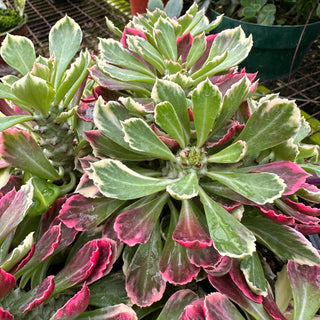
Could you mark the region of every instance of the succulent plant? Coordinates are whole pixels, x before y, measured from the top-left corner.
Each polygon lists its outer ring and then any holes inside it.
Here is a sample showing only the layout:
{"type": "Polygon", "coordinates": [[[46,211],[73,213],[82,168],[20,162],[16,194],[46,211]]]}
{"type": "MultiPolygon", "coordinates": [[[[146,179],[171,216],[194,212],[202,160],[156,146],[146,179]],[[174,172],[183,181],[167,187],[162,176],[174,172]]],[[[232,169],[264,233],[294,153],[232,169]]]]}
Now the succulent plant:
{"type": "Polygon", "coordinates": [[[165,12],[158,10],[134,18],[122,32],[106,20],[118,39],[100,39],[99,53],[92,58],[85,50],[72,62],[81,42],[81,29],[72,19],[65,17],[54,26],[50,34],[50,58],[36,57],[33,46],[27,38],[8,36],[1,50],[2,57],[22,74],[21,78],[10,76],[4,77],[0,86],[1,111],[5,116],[1,118],[0,154],[2,158],[0,224],[5,226],[0,233],[0,318],[9,319],[142,319],[286,319],[286,314],[294,313],[295,319],[311,319],[319,307],[319,288],[320,256],[305,235],[319,233],[319,190],[313,183],[312,174],[319,176],[319,146],[304,143],[310,128],[294,102],[272,94],[262,97],[257,96],[256,74],[248,74],[236,67],[249,53],[253,41],[239,28],[205,36],[219,23],[220,18],[211,23],[195,4],[180,18],[168,18],[165,12]],[[22,59],[22,52],[29,52],[27,60],[22,59]]]}

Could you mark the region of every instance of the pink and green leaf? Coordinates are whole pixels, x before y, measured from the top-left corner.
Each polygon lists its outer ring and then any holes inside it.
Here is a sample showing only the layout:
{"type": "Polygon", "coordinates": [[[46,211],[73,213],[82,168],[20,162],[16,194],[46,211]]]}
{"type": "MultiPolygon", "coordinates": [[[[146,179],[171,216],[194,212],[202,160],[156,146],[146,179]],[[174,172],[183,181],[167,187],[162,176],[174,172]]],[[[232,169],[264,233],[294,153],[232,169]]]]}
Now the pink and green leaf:
{"type": "Polygon", "coordinates": [[[92,229],[96,227],[105,220],[112,215],[112,213],[121,207],[123,203],[123,201],[115,199],[101,198],[87,198],[79,194],[69,197],[63,205],[60,211],[59,218],[68,228],[73,228],[78,231],[87,231],[92,229]]]}
{"type": "Polygon", "coordinates": [[[243,173],[236,170],[231,171],[211,171],[207,173],[208,177],[214,180],[218,181],[244,197],[258,204],[264,204],[269,202],[273,202],[277,198],[281,197],[285,189],[285,185],[282,179],[279,178],[276,174],[268,173],[243,173]]]}
{"type": "Polygon", "coordinates": [[[203,307],[204,299],[205,298],[200,298],[193,301],[184,308],[183,312],[180,317],[179,320],[206,320],[205,316],[205,312],[203,307]]]}
{"type": "Polygon", "coordinates": [[[1,268],[0,269],[0,299],[8,295],[13,288],[15,287],[16,283],[16,278],[11,274],[5,271],[1,268]]]}
{"type": "Polygon", "coordinates": [[[75,294],[72,298],[68,300],[66,304],[57,311],[50,319],[51,320],[71,320],[76,318],[76,317],[84,312],[89,304],[90,296],[90,291],[87,286],[84,282],[82,289],[75,294]]]}
{"type": "Polygon", "coordinates": [[[291,288],[293,293],[294,303],[294,320],[302,320],[313,319],[313,317],[320,307],[320,265],[309,266],[296,263],[292,261],[288,261],[287,270],[291,288]]]}
{"type": "Polygon", "coordinates": [[[108,197],[124,200],[139,198],[148,195],[164,190],[167,186],[176,181],[165,178],[154,178],[145,176],[137,173],[123,164],[123,163],[117,160],[106,159],[93,163],[89,172],[89,176],[94,182],[102,194],[108,197]]]}
{"type": "Polygon", "coordinates": [[[159,264],[162,247],[159,222],[157,223],[149,241],[143,245],[139,245],[128,267],[126,274],[126,290],[133,303],[141,307],[146,307],[161,299],[165,289],[166,284],[159,272],[159,264]]]}
{"type": "Polygon", "coordinates": [[[203,305],[205,316],[206,314],[206,320],[245,320],[241,314],[234,305],[230,302],[226,296],[220,293],[216,292],[209,295],[205,297],[203,305]]]}
{"type": "Polygon", "coordinates": [[[87,279],[93,272],[97,265],[99,261],[100,251],[100,247],[97,240],[93,240],[86,243],[76,254],[70,261],[55,277],[56,288],[55,289],[55,293],[59,292],[78,284],[87,279]]]}
{"type": "Polygon", "coordinates": [[[282,200],[292,208],[297,211],[308,216],[320,216],[320,210],[319,208],[306,205],[305,203],[292,201],[292,200],[288,198],[285,198],[282,200]]]}
{"type": "Polygon", "coordinates": [[[311,175],[308,173],[295,163],[288,161],[277,161],[266,164],[253,167],[252,169],[256,171],[273,173],[279,176],[283,180],[287,187],[283,194],[284,195],[289,195],[294,193],[299,190],[300,186],[306,181],[306,179],[311,175]]]}
{"type": "Polygon", "coordinates": [[[264,297],[253,292],[248,284],[246,279],[241,269],[240,268],[240,263],[239,261],[234,259],[233,262],[231,269],[229,273],[230,276],[234,283],[242,292],[246,297],[257,303],[262,303],[264,297]]]}
{"type": "Polygon", "coordinates": [[[2,243],[7,235],[14,229],[19,225],[26,215],[28,210],[32,203],[33,189],[31,183],[27,183],[26,185],[22,186],[18,192],[14,189],[10,192],[0,199],[0,223],[1,227],[0,236],[0,243],[2,243]]]}
{"type": "Polygon", "coordinates": [[[234,302],[240,306],[256,319],[266,320],[270,320],[270,316],[267,312],[263,307],[262,303],[257,303],[245,296],[239,287],[235,285],[231,278],[229,274],[222,276],[216,277],[209,274],[208,278],[211,284],[216,288],[218,292],[225,295],[234,302]]]}
{"type": "Polygon", "coordinates": [[[213,240],[214,247],[218,250],[221,255],[226,255],[231,257],[240,258],[250,255],[255,251],[255,238],[252,232],[243,225],[228,212],[213,200],[200,188],[200,196],[202,200],[208,225],[209,229],[210,235],[213,240]]]}
{"type": "Polygon", "coordinates": [[[76,319],[79,320],[89,320],[87,319],[97,320],[101,319],[106,320],[138,320],[138,318],[134,310],[128,306],[124,304],[116,304],[118,305],[109,306],[91,311],[86,312],[81,315],[76,319]]]}
{"type": "Polygon", "coordinates": [[[144,244],[148,241],[157,222],[164,206],[168,199],[168,193],[163,193],[162,195],[150,201],[132,209],[126,211],[117,216],[114,226],[114,228],[120,240],[130,246],[133,246],[137,244],[144,244]]]}
{"type": "Polygon", "coordinates": [[[30,172],[36,176],[46,179],[53,180],[57,180],[61,178],[44,154],[41,148],[30,134],[19,129],[13,127],[1,133],[0,138],[0,153],[3,159],[5,160],[13,166],[30,172]]]}
{"type": "Polygon", "coordinates": [[[177,224],[178,220],[178,213],[176,209],[171,203],[170,208],[171,214],[170,223],[166,242],[161,255],[159,269],[162,276],[164,280],[172,284],[177,285],[183,285],[190,282],[199,274],[200,268],[192,264],[188,258],[186,248],[173,240],[172,235],[177,224]]]}
{"type": "Polygon", "coordinates": [[[26,297],[25,300],[22,305],[19,309],[24,313],[29,311],[37,307],[38,306],[50,297],[54,290],[55,284],[54,280],[54,276],[48,276],[45,280],[31,291],[28,292],[26,297]]]}
{"type": "Polygon", "coordinates": [[[270,102],[265,102],[255,110],[249,119],[244,128],[238,137],[238,140],[244,140],[247,144],[247,156],[273,147],[281,143],[294,136],[298,130],[300,125],[300,111],[295,104],[294,101],[288,101],[281,99],[275,99],[270,102]]]}
{"type": "Polygon", "coordinates": [[[188,289],[183,289],[176,292],[168,299],[161,312],[157,318],[156,320],[177,319],[181,314],[186,306],[190,304],[190,303],[198,298],[197,294],[192,291],[188,289]]]}
{"type": "Polygon", "coordinates": [[[181,245],[191,249],[198,249],[212,245],[212,240],[204,229],[201,225],[191,204],[189,200],[183,200],[178,223],[174,231],[172,236],[173,240],[181,245]]]}
{"type": "Polygon", "coordinates": [[[249,207],[248,206],[243,217],[242,222],[247,228],[251,230],[260,241],[271,250],[280,258],[285,261],[288,260],[292,260],[298,263],[312,265],[320,265],[320,256],[316,249],[312,245],[302,234],[287,226],[278,224],[264,216],[255,208],[249,207]]]}
{"type": "Polygon", "coordinates": [[[13,115],[11,116],[1,117],[0,120],[0,132],[1,132],[11,127],[24,122],[33,120],[34,118],[33,116],[25,115],[13,115]]]}

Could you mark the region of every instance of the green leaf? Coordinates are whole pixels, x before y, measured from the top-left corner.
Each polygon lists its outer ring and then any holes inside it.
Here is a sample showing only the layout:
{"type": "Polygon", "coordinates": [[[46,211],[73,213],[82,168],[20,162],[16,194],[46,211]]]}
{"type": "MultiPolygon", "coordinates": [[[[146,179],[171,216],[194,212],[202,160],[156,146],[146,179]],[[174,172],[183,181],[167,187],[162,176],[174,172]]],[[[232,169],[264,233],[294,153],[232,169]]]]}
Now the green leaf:
{"type": "Polygon", "coordinates": [[[56,62],[56,71],[54,83],[55,90],[60,84],[60,82],[67,67],[74,56],[77,52],[81,43],[82,37],[82,33],[80,27],[71,17],[65,16],[56,23],[50,31],[49,36],[49,46],[50,56],[55,56],[56,62]]]}
{"type": "Polygon", "coordinates": [[[34,118],[33,116],[23,115],[19,115],[15,116],[10,116],[0,117],[0,132],[5,130],[20,123],[33,120],[34,118]]]}
{"type": "Polygon", "coordinates": [[[100,39],[99,45],[99,49],[102,56],[106,61],[108,63],[118,66],[123,67],[126,69],[131,69],[140,73],[145,74],[151,77],[154,77],[154,75],[150,69],[133,55],[130,51],[124,48],[120,42],[110,38],[108,39],[100,39]]]}
{"type": "Polygon", "coordinates": [[[183,177],[176,182],[172,184],[167,186],[167,191],[173,198],[181,200],[184,200],[193,198],[197,196],[199,192],[199,187],[197,174],[193,172],[183,177]]]}
{"type": "Polygon", "coordinates": [[[167,101],[171,103],[181,123],[184,132],[185,140],[188,144],[190,135],[190,123],[188,110],[188,106],[185,92],[179,85],[171,81],[158,79],[155,84],[152,90],[151,95],[152,98],[156,104],[167,101]]]}
{"type": "Polygon", "coordinates": [[[158,51],[154,48],[152,44],[143,38],[139,36],[132,36],[128,35],[127,38],[127,42],[130,50],[134,51],[156,68],[159,73],[162,74],[165,72],[165,68],[163,58],[158,51]]]}
{"type": "Polygon", "coordinates": [[[247,148],[245,142],[241,140],[238,141],[230,145],[224,149],[208,157],[208,162],[223,163],[235,163],[239,161],[245,156],[247,148]]]}
{"type": "Polygon", "coordinates": [[[275,146],[283,142],[292,137],[293,138],[299,129],[300,123],[300,112],[294,101],[290,101],[283,99],[275,99],[269,102],[266,102],[259,106],[253,113],[249,119],[245,127],[239,135],[237,140],[244,140],[247,144],[247,155],[253,154],[275,146]]]}
{"type": "Polygon", "coordinates": [[[239,107],[243,100],[247,97],[249,90],[250,85],[250,81],[245,75],[241,80],[234,84],[228,89],[223,98],[223,101],[220,113],[216,120],[214,124],[213,130],[213,134],[215,134],[226,125],[231,118],[239,107]]]}
{"type": "Polygon", "coordinates": [[[211,238],[213,239],[213,244],[220,254],[235,258],[243,258],[251,255],[255,250],[255,238],[252,232],[243,225],[228,212],[213,200],[200,188],[200,196],[202,200],[208,225],[211,238]]]}
{"type": "Polygon", "coordinates": [[[181,148],[185,148],[186,144],[185,138],[182,126],[177,114],[175,110],[170,102],[163,102],[156,105],[154,115],[156,123],[167,133],[178,142],[181,148]]]}
{"type": "Polygon", "coordinates": [[[36,58],[35,51],[33,44],[28,38],[16,35],[12,35],[8,33],[2,44],[1,49],[1,55],[4,61],[13,68],[20,72],[22,75],[26,75],[27,73],[31,71],[36,58]]]}
{"type": "Polygon", "coordinates": [[[76,92],[88,73],[88,69],[91,64],[91,59],[90,54],[87,50],[86,52],[81,52],[80,56],[78,57],[69,70],[67,70],[64,78],[61,84],[58,86],[54,102],[56,106],[64,98],[63,106],[67,107],[76,92]]]}
{"type": "Polygon", "coordinates": [[[302,264],[313,265],[320,265],[320,257],[318,252],[304,236],[291,227],[279,224],[264,216],[258,209],[251,207],[246,207],[244,217],[243,215],[242,223],[256,235],[257,239],[277,255],[281,259],[284,261],[289,260],[302,264]]]}
{"type": "Polygon", "coordinates": [[[238,193],[250,200],[258,204],[272,203],[274,200],[280,198],[286,187],[286,186],[281,178],[279,178],[276,174],[268,173],[245,173],[237,172],[237,170],[232,171],[211,171],[207,173],[207,176],[214,180],[216,180],[238,193]]]}
{"type": "Polygon", "coordinates": [[[42,150],[32,136],[22,131],[15,130],[15,132],[2,132],[2,157],[9,163],[13,166],[20,169],[27,171],[38,177],[51,180],[58,180],[61,178],[44,154],[42,150]]]}
{"type": "Polygon", "coordinates": [[[108,197],[124,200],[134,199],[155,193],[162,190],[166,189],[167,185],[177,181],[163,178],[162,179],[152,178],[141,175],[130,169],[119,161],[109,159],[105,159],[100,161],[96,162],[91,165],[90,171],[88,171],[89,176],[94,182],[102,194],[108,197]]]}
{"type": "Polygon", "coordinates": [[[122,303],[129,304],[130,300],[127,295],[125,288],[125,279],[122,272],[114,272],[110,275],[104,277],[90,286],[89,285],[90,293],[90,300],[89,305],[102,308],[108,306],[116,305],[122,303]],[[106,288],[108,289],[106,293],[106,288]]]}
{"type": "Polygon", "coordinates": [[[8,256],[2,261],[1,260],[0,268],[8,272],[22,260],[27,254],[31,248],[33,244],[34,240],[34,232],[30,232],[26,237],[21,244],[18,245],[18,247],[14,248],[8,256]]]}
{"type": "Polygon", "coordinates": [[[169,0],[166,5],[165,7],[165,11],[167,14],[167,16],[171,18],[178,17],[182,14],[181,13],[183,6],[183,0],[169,0]]]}
{"type": "Polygon", "coordinates": [[[276,5],[272,4],[267,4],[261,9],[258,15],[257,23],[261,25],[272,25],[274,24],[275,16],[277,10],[276,5]]]}
{"type": "Polygon", "coordinates": [[[220,110],[221,106],[222,95],[217,86],[213,85],[209,79],[207,79],[198,85],[192,94],[193,112],[194,123],[197,135],[197,146],[200,147],[204,144],[212,128],[214,122],[220,110]]]}
{"type": "Polygon", "coordinates": [[[195,62],[201,57],[204,52],[206,48],[206,38],[205,33],[200,34],[202,35],[197,36],[194,38],[189,52],[187,57],[187,61],[186,65],[187,69],[190,69],[195,62]]]}
{"type": "Polygon", "coordinates": [[[173,27],[170,21],[170,19],[164,19],[161,16],[155,24],[154,23],[153,36],[156,42],[158,50],[162,53],[165,58],[169,60],[176,61],[177,59],[177,48],[175,32],[173,27]]]}
{"type": "Polygon", "coordinates": [[[53,88],[49,83],[42,79],[32,75],[29,73],[17,81],[13,84],[12,89],[12,93],[26,105],[30,108],[36,110],[45,116],[48,116],[51,103],[55,95],[55,92],[53,88]]]}
{"type": "Polygon", "coordinates": [[[176,161],[175,157],[168,147],[164,144],[156,134],[148,125],[145,121],[139,118],[131,118],[121,122],[125,134],[124,139],[129,144],[132,149],[136,150],[148,155],[154,156],[157,158],[167,160],[176,161]]]}
{"type": "Polygon", "coordinates": [[[240,268],[242,271],[250,288],[252,289],[252,291],[259,295],[267,296],[268,292],[267,283],[261,263],[258,255],[255,251],[252,256],[246,257],[240,262],[240,268]]]}

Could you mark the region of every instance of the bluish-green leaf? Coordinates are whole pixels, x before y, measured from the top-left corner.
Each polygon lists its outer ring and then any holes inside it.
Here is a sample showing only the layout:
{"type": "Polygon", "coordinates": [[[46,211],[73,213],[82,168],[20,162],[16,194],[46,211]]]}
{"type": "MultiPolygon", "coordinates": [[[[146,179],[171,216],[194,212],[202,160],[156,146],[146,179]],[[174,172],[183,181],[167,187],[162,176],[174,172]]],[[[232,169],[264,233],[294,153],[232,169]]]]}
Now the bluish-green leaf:
{"type": "Polygon", "coordinates": [[[255,250],[255,238],[252,232],[248,229],[228,212],[213,200],[200,188],[200,196],[202,200],[208,225],[211,238],[212,238],[214,247],[218,250],[221,255],[225,255],[236,258],[243,258],[251,255],[255,250]]]}
{"type": "Polygon", "coordinates": [[[1,49],[1,55],[4,61],[13,68],[20,72],[22,75],[26,75],[27,73],[31,71],[36,58],[35,51],[33,44],[28,38],[16,35],[7,34],[7,35],[2,44],[1,49]]]}
{"type": "Polygon", "coordinates": [[[224,149],[208,157],[208,162],[223,163],[235,163],[239,161],[245,156],[246,150],[246,144],[244,141],[240,140],[230,145],[224,149]]]}
{"type": "Polygon", "coordinates": [[[286,187],[282,179],[275,174],[269,173],[244,173],[235,171],[211,171],[207,173],[207,176],[214,180],[216,180],[248,199],[259,204],[263,204],[267,203],[272,202],[276,199],[280,198],[286,187]]]}
{"type": "Polygon", "coordinates": [[[32,75],[29,73],[23,77],[19,80],[14,83],[12,87],[12,93],[26,105],[30,108],[36,110],[45,116],[49,114],[50,105],[55,95],[55,92],[51,84],[42,79],[32,75]]]}
{"type": "Polygon", "coordinates": [[[318,252],[306,238],[300,233],[291,227],[279,224],[264,216],[258,209],[251,207],[247,207],[243,216],[242,223],[253,232],[259,241],[266,246],[280,258],[283,260],[291,260],[300,264],[315,265],[320,265],[320,256],[318,252]]]}
{"type": "Polygon", "coordinates": [[[134,199],[149,195],[165,189],[170,184],[175,182],[176,180],[161,178],[152,178],[141,175],[132,170],[119,161],[109,159],[106,159],[93,163],[90,168],[89,175],[102,194],[108,197],[124,200],[134,199]]]}
{"type": "Polygon", "coordinates": [[[167,101],[171,103],[181,123],[184,133],[186,143],[189,141],[190,133],[190,122],[188,110],[188,106],[185,92],[179,85],[173,82],[165,80],[158,79],[155,84],[152,90],[151,96],[156,104],[167,101]]]}
{"type": "Polygon", "coordinates": [[[175,110],[170,102],[163,102],[156,105],[155,110],[155,120],[158,125],[167,133],[178,142],[181,148],[184,148],[186,145],[185,137],[181,123],[175,110]]]}
{"type": "Polygon", "coordinates": [[[247,144],[247,155],[253,154],[275,146],[289,139],[294,137],[298,130],[300,125],[300,112],[294,101],[291,101],[283,99],[275,99],[269,102],[266,102],[259,106],[251,116],[246,125],[238,137],[238,140],[244,140],[247,144]]]}
{"type": "Polygon", "coordinates": [[[33,120],[34,118],[33,116],[23,115],[15,115],[17,116],[12,116],[0,117],[0,132],[5,130],[15,125],[28,121],[33,120]]]}
{"type": "Polygon", "coordinates": [[[54,55],[56,60],[56,71],[54,83],[54,87],[57,88],[59,85],[65,71],[70,62],[74,56],[77,52],[81,43],[82,37],[82,32],[79,25],[71,18],[66,16],[56,23],[50,31],[49,36],[49,46],[50,56],[54,55]]]}
{"type": "Polygon", "coordinates": [[[213,85],[209,79],[207,79],[198,85],[192,94],[193,112],[194,123],[197,135],[197,146],[200,147],[204,144],[212,128],[214,122],[220,110],[221,106],[222,95],[217,86],[213,85]]]}
{"type": "Polygon", "coordinates": [[[153,31],[153,36],[156,42],[158,49],[166,59],[174,61],[178,60],[177,59],[177,48],[175,32],[173,27],[170,21],[170,19],[165,19],[161,17],[160,17],[156,23],[155,23],[153,31]]]}
{"type": "Polygon", "coordinates": [[[122,122],[123,130],[125,134],[124,139],[129,144],[132,149],[143,153],[147,155],[153,156],[160,159],[169,160],[175,161],[175,157],[168,147],[164,144],[156,134],[148,125],[145,121],[139,118],[131,118],[122,122]]]}
{"type": "Polygon", "coordinates": [[[167,191],[172,197],[180,200],[184,200],[193,198],[198,195],[199,191],[199,187],[197,174],[193,172],[187,175],[180,179],[176,182],[167,186],[167,191]]]}

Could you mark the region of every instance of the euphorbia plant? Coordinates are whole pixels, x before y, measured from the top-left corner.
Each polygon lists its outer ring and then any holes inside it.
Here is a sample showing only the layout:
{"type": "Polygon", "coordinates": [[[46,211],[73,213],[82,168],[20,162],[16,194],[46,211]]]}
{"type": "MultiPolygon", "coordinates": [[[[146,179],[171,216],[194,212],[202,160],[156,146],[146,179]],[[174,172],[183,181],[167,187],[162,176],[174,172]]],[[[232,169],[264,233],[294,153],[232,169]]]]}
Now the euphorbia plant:
{"type": "Polygon", "coordinates": [[[264,257],[266,250],[283,265],[288,261],[287,271],[293,294],[295,318],[301,319],[307,302],[310,318],[318,308],[319,284],[312,280],[320,275],[320,256],[303,235],[319,233],[319,210],[309,204],[319,202],[319,190],[308,182],[309,172],[318,173],[318,147],[302,144],[310,129],[294,102],[272,95],[259,99],[254,94],[257,84],[255,76],[235,67],[248,55],[252,42],[239,28],[205,36],[220,20],[209,24],[207,18],[193,5],[185,15],[177,19],[170,19],[160,10],[133,19],[122,33],[114,28],[121,40],[100,39],[100,55],[95,57],[94,67],[87,52],[83,53],[67,68],[79,47],[81,32],[77,24],[66,16],[50,32],[50,58],[36,57],[30,40],[9,36],[1,52],[6,61],[22,73],[22,77],[4,77],[1,84],[2,110],[1,156],[3,160],[0,221],[5,227],[0,234],[0,319],[29,319],[37,316],[43,319],[152,319],[242,319],[246,318],[263,319],[285,319],[283,313],[292,301],[275,301],[271,287],[273,271],[264,257]],[[92,80],[86,85],[88,68],[91,76],[96,82],[92,94],[88,93],[92,80]],[[31,53],[26,61],[20,58],[27,50],[31,53]],[[242,308],[241,314],[229,299],[242,308]],[[306,293],[301,297],[297,294],[301,289],[306,293]]]}

